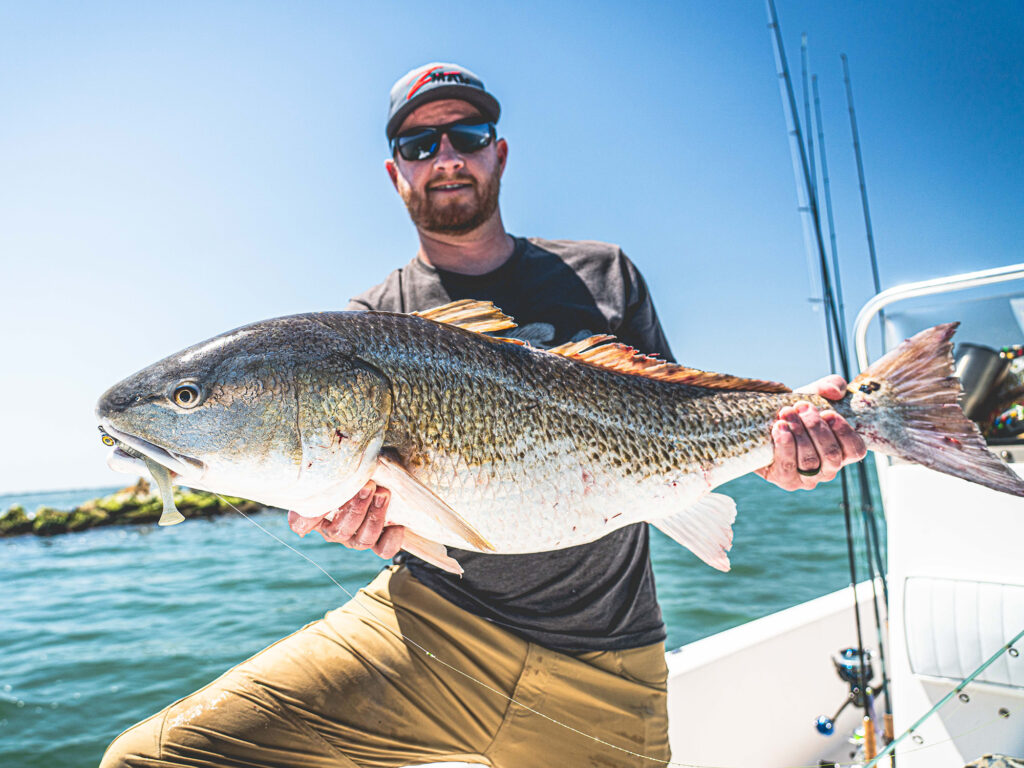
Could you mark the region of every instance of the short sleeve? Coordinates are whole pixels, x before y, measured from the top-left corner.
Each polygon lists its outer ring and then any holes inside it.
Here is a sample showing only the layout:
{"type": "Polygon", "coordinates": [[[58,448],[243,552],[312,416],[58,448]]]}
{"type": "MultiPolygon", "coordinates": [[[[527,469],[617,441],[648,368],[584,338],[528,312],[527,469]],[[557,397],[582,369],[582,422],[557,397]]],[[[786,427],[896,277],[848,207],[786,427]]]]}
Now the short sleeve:
{"type": "Polygon", "coordinates": [[[674,361],[674,357],[657,315],[648,287],[641,273],[627,256],[620,250],[620,255],[623,274],[623,283],[626,290],[626,304],[621,328],[618,332],[619,338],[645,354],[657,354],[669,361],[674,361]]]}

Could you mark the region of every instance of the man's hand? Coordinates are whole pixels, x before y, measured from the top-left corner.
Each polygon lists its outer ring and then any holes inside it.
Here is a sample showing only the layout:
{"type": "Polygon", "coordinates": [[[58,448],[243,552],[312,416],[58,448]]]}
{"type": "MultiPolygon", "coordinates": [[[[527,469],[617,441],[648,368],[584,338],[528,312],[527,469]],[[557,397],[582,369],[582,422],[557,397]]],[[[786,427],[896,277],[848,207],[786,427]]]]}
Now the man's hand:
{"type": "MultiPolygon", "coordinates": [[[[778,420],[772,426],[774,453],[773,463],[755,472],[784,490],[813,489],[819,482],[832,481],[842,466],[862,459],[867,452],[863,441],[837,412],[829,409],[820,412],[807,401],[780,409],[778,420]]],[[[841,376],[831,375],[798,390],[819,395],[830,400],[842,399],[847,384],[841,376]]]]}
{"type": "Polygon", "coordinates": [[[316,529],[326,540],[340,543],[347,547],[361,550],[370,549],[382,558],[390,559],[396,555],[401,548],[405,530],[404,526],[384,524],[391,493],[387,488],[379,487],[369,480],[356,495],[336,511],[332,520],[325,519],[330,512],[317,518],[304,517],[293,511],[288,512],[289,527],[301,537],[316,529]]]}

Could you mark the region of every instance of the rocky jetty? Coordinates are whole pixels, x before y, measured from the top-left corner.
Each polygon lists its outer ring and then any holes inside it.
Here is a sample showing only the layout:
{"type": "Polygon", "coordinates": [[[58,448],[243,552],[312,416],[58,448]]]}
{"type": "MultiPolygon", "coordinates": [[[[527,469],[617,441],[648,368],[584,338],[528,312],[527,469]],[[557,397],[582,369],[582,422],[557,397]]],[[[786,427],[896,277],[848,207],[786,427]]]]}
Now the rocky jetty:
{"type": "MultiPolygon", "coordinates": [[[[140,478],[138,483],[101,498],[91,500],[72,510],[60,510],[41,506],[31,517],[21,505],[12,506],[0,516],[0,537],[28,534],[43,536],[77,532],[100,526],[152,523],[159,521],[163,507],[159,494],[153,491],[146,480],[140,478]]],[[[185,518],[212,517],[233,513],[232,504],[246,514],[261,511],[265,507],[254,502],[235,497],[221,497],[207,492],[174,488],[175,505],[185,518]]]]}

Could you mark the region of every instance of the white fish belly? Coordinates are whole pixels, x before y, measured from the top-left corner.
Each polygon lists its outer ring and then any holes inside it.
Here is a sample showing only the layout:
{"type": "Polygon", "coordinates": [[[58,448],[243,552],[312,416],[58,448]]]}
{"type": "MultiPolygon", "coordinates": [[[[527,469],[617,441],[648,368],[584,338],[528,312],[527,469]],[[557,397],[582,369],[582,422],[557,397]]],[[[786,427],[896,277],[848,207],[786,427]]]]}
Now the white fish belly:
{"type": "MultiPolygon", "coordinates": [[[[626,525],[668,517],[690,507],[717,486],[764,465],[771,461],[770,446],[703,467],[683,468],[666,476],[636,477],[619,472],[580,466],[578,456],[549,454],[546,463],[535,471],[512,474],[507,464],[469,467],[455,460],[435,461],[414,475],[455,510],[493,544],[497,553],[508,554],[547,551],[588,543],[626,525]]],[[[389,511],[389,522],[404,525],[427,538],[455,548],[475,549],[422,511],[393,496],[389,511]]]]}

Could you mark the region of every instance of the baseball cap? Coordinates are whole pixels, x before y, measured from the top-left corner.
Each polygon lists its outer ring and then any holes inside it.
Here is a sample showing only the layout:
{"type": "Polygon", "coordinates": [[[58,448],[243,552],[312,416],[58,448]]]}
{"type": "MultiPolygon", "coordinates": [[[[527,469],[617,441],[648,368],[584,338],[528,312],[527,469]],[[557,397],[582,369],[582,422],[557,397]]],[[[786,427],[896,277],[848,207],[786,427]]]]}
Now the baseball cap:
{"type": "Polygon", "coordinates": [[[489,122],[497,122],[500,115],[500,104],[485,88],[479,77],[469,70],[456,64],[435,62],[415,68],[398,80],[393,86],[390,93],[390,105],[386,127],[387,139],[393,139],[407,115],[423,104],[442,99],[459,99],[473,104],[489,122]]]}

